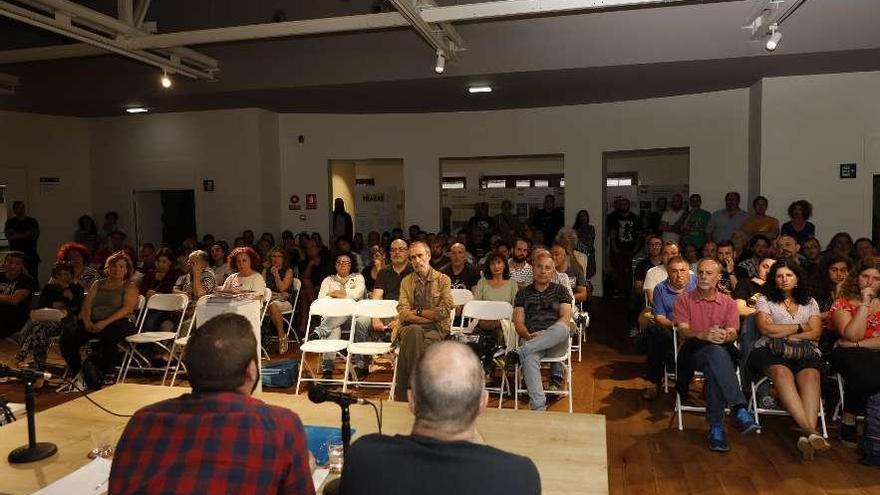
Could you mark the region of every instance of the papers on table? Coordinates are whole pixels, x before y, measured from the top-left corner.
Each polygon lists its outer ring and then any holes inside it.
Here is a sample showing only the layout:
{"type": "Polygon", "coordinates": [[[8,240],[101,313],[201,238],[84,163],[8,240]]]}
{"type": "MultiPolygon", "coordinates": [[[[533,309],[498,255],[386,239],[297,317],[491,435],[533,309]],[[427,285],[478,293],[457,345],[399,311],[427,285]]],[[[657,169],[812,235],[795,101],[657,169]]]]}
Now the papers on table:
{"type": "Polygon", "coordinates": [[[218,289],[215,293],[208,296],[207,303],[226,303],[230,301],[241,300],[249,300],[257,298],[257,293],[253,291],[245,291],[234,289],[218,289]]]}
{"type": "Polygon", "coordinates": [[[32,495],[68,495],[72,494],[93,495],[100,495],[108,492],[108,484],[112,460],[98,457],[79,469],[36,492],[32,495]]]}

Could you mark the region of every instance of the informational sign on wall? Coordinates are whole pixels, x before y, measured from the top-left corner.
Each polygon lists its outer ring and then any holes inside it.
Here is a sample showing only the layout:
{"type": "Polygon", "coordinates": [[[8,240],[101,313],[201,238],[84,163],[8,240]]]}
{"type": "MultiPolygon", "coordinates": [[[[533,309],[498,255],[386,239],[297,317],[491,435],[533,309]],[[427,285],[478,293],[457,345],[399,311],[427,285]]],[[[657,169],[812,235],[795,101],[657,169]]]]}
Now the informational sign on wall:
{"type": "Polygon", "coordinates": [[[309,210],[313,210],[317,209],[317,194],[306,194],[306,209],[309,210]]]}
{"type": "Polygon", "coordinates": [[[369,187],[367,188],[357,188],[355,196],[355,209],[356,213],[355,224],[357,231],[366,234],[372,231],[382,232],[401,227],[398,211],[399,197],[399,189],[392,187],[369,187]]]}

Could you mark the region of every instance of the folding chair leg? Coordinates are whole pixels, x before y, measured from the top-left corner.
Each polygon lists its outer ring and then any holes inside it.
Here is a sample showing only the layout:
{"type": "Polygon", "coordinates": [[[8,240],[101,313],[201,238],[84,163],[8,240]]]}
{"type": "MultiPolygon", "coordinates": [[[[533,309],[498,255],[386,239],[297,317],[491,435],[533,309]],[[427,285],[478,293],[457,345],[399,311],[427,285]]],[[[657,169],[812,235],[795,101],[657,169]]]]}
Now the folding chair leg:
{"type": "Polygon", "coordinates": [[[826,422],[824,406],[824,402],[820,396],[819,403],[819,416],[822,429],[822,433],[823,437],[827,439],[828,435],[826,422]]]}
{"type": "MultiPolygon", "coordinates": [[[[346,362],[345,368],[343,376],[343,393],[347,392],[347,387],[349,383],[350,375],[349,377],[350,369],[353,374],[353,370],[351,370],[351,354],[350,352],[345,356],[346,362]]],[[[355,383],[357,380],[356,375],[354,381],[355,383]]]]}
{"type": "Polygon", "coordinates": [[[520,381],[519,372],[520,368],[519,365],[516,365],[515,370],[515,384],[514,405],[514,409],[518,411],[519,399],[519,394],[520,388],[519,390],[520,381]]]}
{"type": "Polygon", "coordinates": [[[677,418],[678,426],[678,431],[683,431],[682,405],[681,396],[676,390],[676,402],[675,402],[677,418]]]}
{"type": "MultiPolygon", "coordinates": [[[[173,342],[171,348],[169,352],[169,359],[165,371],[163,375],[162,386],[164,386],[168,375],[170,371],[172,363],[174,359],[174,353],[178,346],[177,342],[173,342]]],[[[179,360],[182,356],[182,355],[177,358],[179,362],[179,360]]]]}
{"type": "Polygon", "coordinates": [[[571,359],[569,359],[567,369],[568,395],[569,413],[572,414],[573,412],[573,394],[572,371],[572,366],[571,359]]]}
{"type": "Polygon", "coordinates": [[[759,427],[757,433],[761,433],[759,413],[759,407],[757,401],[757,386],[759,385],[754,382],[751,383],[752,399],[753,411],[756,423],[759,427]]]}
{"type": "Polygon", "coordinates": [[[300,364],[298,367],[298,374],[296,387],[295,391],[295,395],[299,395],[300,386],[302,378],[303,369],[304,365],[307,365],[307,353],[303,352],[301,358],[300,364]]]}
{"type": "Polygon", "coordinates": [[[392,375],[391,386],[389,392],[389,400],[393,400],[395,390],[396,386],[397,368],[397,354],[392,350],[391,354],[392,368],[393,370],[392,375]]]}
{"type": "Polygon", "coordinates": [[[179,372],[179,369],[182,363],[182,355],[178,360],[176,366],[175,365],[175,370],[172,376],[171,382],[168,386],[173,387],[179,372]]]}

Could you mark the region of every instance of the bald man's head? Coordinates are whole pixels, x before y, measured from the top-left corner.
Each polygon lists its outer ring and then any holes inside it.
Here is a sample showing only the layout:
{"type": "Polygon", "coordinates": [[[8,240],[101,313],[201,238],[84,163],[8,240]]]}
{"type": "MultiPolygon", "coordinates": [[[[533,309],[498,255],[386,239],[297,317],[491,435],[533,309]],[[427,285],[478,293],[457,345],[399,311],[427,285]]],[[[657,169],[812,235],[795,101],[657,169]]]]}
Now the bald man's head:
{"type": "Polygon", "coordinates": [[[418,427],[428,429],[438,430],[451,434],[463,432],[472,427],[484,403],[484,377],[481,365],[475,353],[466,345],[450,341],[443,341],[429,347],[419,361],[411,377],[411,402],[418,427]]]}

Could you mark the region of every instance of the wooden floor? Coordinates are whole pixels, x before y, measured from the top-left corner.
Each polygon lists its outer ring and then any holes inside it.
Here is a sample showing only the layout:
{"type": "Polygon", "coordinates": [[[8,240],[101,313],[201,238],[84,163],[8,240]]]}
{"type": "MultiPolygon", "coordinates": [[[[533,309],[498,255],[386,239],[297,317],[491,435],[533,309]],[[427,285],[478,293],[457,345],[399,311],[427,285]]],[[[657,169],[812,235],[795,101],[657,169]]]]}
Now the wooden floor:
{"type": "MultiPolygon", "coordinates": [[[[727,429],[732,451],[725,454],[711,453],[706,446],[706,427],[702,417],[686,413],[684,432],[675,429],[671,395],[662,396],[650,403],[642,402],[644,359],[628,340],[624,316],[626,307],[615,301],[593,304],[592,325],[582,361],[574,366],[574,411],[606,415],[610,494],[702,494],[706,493],[749,494],[880,494],[880,469],[858,465],[856,451],[844,447],[837,439],[837,425],[829,422],[829,432],[833,449],[810,462],[802,462],[794,443],[796,436],[789,417],[762,418],[763,434],[742,438],[733,427],[727,429]]],[[[38,393],[37,408],[46,408],[73,398],[73,394],[61,395],[47,390],[38,393]]],[[[15,401],[22,401],[20,384],[0,384],[0,393],[15,401]]],[[[0,359],[9,358],[12,347],[5,342],[0,344],[0,359]]],[[[566,411],[567,403],[563,400],[552,405],[551,410],[566,411]]],[[[135,382],[149,383],[149,379],[134,379],[135,382]]],[[[508,399],[503,406],[513,407],[508,399]]]]}

